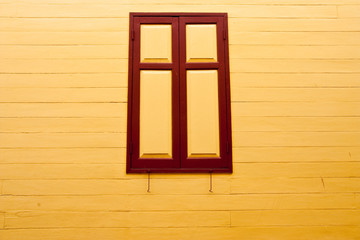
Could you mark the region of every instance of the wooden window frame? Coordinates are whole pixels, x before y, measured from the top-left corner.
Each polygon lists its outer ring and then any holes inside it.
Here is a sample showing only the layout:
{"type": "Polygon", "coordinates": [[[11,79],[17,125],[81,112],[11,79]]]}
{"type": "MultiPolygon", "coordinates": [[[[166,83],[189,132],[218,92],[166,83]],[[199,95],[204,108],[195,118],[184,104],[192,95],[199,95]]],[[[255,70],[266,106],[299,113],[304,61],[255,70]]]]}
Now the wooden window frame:
{"type": "Polygon", "coordinates": [[[189,173],[207,173],[211,172],[232,173],[232,167],[231,113],[230,100],[230,84],[228,38],[227,13],[130,13],[129,41],[128,104],[127,149],[127,164],[126,169],[127,173],[146,173],[150,172],[159,173],[174,173],[178,172],[189,173]],[[140,97],[140,70],[172,70],[172,158],[167,159],[161,158],[139,158],[139,129],[140,97]],[[219,131],[220,157],[216,158],[187,158],[187,122],[186,89],[186,72],[188,69],[195,70],[218,70],[219,114],[219,131]],[[140,63],[140,24],[172,24],[172,63],[140,63]],[[217,62],[186,62],[186,23],[197,24],[217,24],[217,62]]]}

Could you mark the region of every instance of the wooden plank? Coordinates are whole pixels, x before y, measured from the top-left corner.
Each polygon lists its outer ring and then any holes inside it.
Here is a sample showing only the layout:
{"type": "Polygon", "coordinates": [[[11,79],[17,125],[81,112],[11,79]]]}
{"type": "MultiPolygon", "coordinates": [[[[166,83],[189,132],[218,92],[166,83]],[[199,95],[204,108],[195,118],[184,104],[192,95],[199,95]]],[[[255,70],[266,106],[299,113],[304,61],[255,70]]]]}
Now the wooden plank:
{"type": "Polygon", "coordinates": [[[115,240],[121,238],[125,240],[148,240],[150,236],[156,236],[156,239],[162,240],[169,239],[199,239],[218,240],[220,235],[223,240],[231,240],[239,238],[250,240],[269,239],[269,236],[279,240],[286,240],[290,239],[297,240],[305,240],[317,238],[324,238],[347,240],[353,240],[360,237],[360,228],[356,226],[295,226],[274,226],[272,227],[221,227],[213,228],[205,227],[161,228],[93,228],[75,229],[71,228],[59,229],[12,229],[0,231],[0,237],[9,240],[22,240],[23,236],[27,236],[27,240],[37,240],[43,238],[55,240],[72,239],[75,235],[78,240],[87,240],[93,238],[107,240],[115,240]]]}
{"type": "Polygon", "coordinates": [[[113,102],[122,103],[127,102],[127,96],[128,88],[0,88],[0,102],[42,102],[46,103],[55,102],[94,102],[115,103],[113,102]]]}
{"type": "Polygon", "coordinates": [[[109,58],[124,59],[128,57],[128,45],[62,45],[57,45],[53,46],[45,45],[41,46],[35,45],[0,45],[1,58],[8,58],[12,59],[23,58],[28,58],[32,59],[37,58],[53,59],[58,58],[64,59],[83,58],[109,58]]]}
{"type": "Polygon", "coordinates": [[[341,18],[360,18],[360,5],[353,5],[349,6],[338,6],[338,16],[341,18]]]}
{"type": "MultiPolygon", "coordinates": [[[[283,5],[320,5],[330,5],[343,4],[341,5],[350,4],[359,4],[358,0],[254,0],[250,2],[246,0],[212,0],[214,1],[204,3],[202,0],[185,0],[180,2],[177,0],[167,0],[166,2],[175,6],[180,5],[185,5],[189,4],[196,5],[210,5],[215,4],[238,5],[283,5]]],[[[116,0],[94,0],[90,2],[85,0],[77,0],[76,3],[79,4],[101,4],[99,3],[115,5],[116,4],[142,5],[146,4],[151,5],[155,5],[162,4],[165,2],[162,0],[150,0],[152,1],[144,0],[123,0],[120,2],[116,0]]],[[[72,0],[47,0],[46,3],[59,4],[72,4],[75,2],[72,0]]],[[[45,3],[41,0],[22,0],[21,3],[29,3],[38,4],[45,3]]],[[[12,3],[12,0],[1,0],[1,3],[12,3]]]]}
{"type": "MultiPolygon", "coordinates": [[[[118,164],[0,164],[0,169],[2,173],[0,177],[2,179],[83,179],[81,178],[94,179],[116,178],[124,174],[124,165],[118,164]]],[[[122,161],[123,164],[126,161],[122,161]]]]}
{"type": "MultiPolygon", "coordinates": [[[[360,164],[352,162],[344,163],[288,163],[250,163],[234,163],[234,173],[238,176],[259,178],[272,178],[268,181],[279,181],[273,178],[280,177],[284,178],[293,177],[307,177],[318,178],[314,180],[309,180],[309,184],[305,181],[303,188],[300,184],[299,189],[313,189],[312,186],[318,190],[323,187],[320,177],[359,177],[360,164]],[[312,184],[316,182],[319,184],[312,184]]],[[[0,179],[82,179],[86,178],[101,179],[110,179],[114,178],[131,179],[142,179],[147,176],[141,175],[125,175],[125,158],[115,164],[105,164],[0,164],[0,168],[2,172],[0,179]]],[[[167,176],[166,179],[178,179],[180,178],[190,180],[195,178],[199,178],[208,181],[208,175],[203,175],[167,176]]],[[[222,181],[229,180],[228,178],[219,176],[213,182],[222,181]]],[[[152,175],[152,179],[164,179],[164,175],[152,175]]],[[[251,181],[245,181],[250,188],[254,187],[255,183],[251,181]]],[[[295,184],[304,180],[294,180],[295,184]]],[[[241,180],[233,179],[232,181],[236,182],[241,180]]],[[[260,179],[260,183],[263,184],[262,180],[260,179]]]]}
{"type": "Polygon", "coordinates": [[[289,210],[272,210],[266,211],[262,210],[260,211],[231,211],[231,225],[234,226],[296,226],[300,225],[305,226],[357,226],[360,219],[360,210],[289,210]]]}
{"type": "Polygon", "coordinates": [[[331,60],[327,59],[321,60],[313,60],[285,59],[281,60],[277,59],[233,59],[230,63],[230,72],[238,72],[273,73],[339,73],[358,73],[360,68],[360,60],[331,60]]]}
{"type": "Polygon", "coordinates": [[[0,74],[1,79],[0,83],[0,87],[48,87],[46,88],[55,87],[88,87],[86,88],[95,87],[103,87],[107,88],[116,87],[127,87],[128,82],[127,73],[88,73],[58,74],[42,74],[31,73],[27,74],[0,74]]]}
{"type": "Polygon", "coordinates": [[[258,87],[262,88],[273,87],[283,88],[281,87],[317,88],[328,87],[326,88],[345,87],[360,87],[360,81],[357,80],[360,79],[360,74],[352,73],[284,73],[230,73],[231,88],[252,87],[258,87]]]}
{"type": "Polygon", "coordinates": [[[1,0],[3,1],[0,1],[1,6],[0,11],[0,16],[3,17],[11,17],[16,15],[16,9],[14,4],[10,4],[10,2],[5,2],[5,0],[1,0]]]}
{"type": "Polygon", "coordinates": [[[203,239],[216,240],[220,235],[222,239],[232,239],[241,238],[253,240],[256,239],[265,239],[269,236],[275,237],[277,239],[289,239],[290,236],[297,236],[293,239],[297,240],[310,239],[314,236],[322,235],[339,236],[346,240],[358,235],[357,231],[348,227],[343,227],[340,229],[333,229],[336,227],[331,227],[328,229],[323,227],[313,228],[300,227],[292,229],[293,228],[283,228],[275,227],[273,228],[225,228],[227,229],[221,228],[211,230],[198,228],[199,229],[171,229],[161,232],[156,229],[150,229],[146,232],[141,232],[137,229],[130,229],[129,239],[148,239],[142,235],[144,234],[148,235],[159,235],[164,239],[168,239],[172,236],[177,236],[181,239],[183,239],[187,236],[193,239],[203,239]]]}
{"type": "Polygon", "coordinates": [[[128,22],[128,18],[80,18],[74,17],[72,18],[3,18],[0,24],[1,32],[78,32],[117,32],[127,30],[129,25],[128,22]]]}
{"type": "Polygon", "coordinates": [[[0,197],[0,210],[5,209],[8,211],[31,210],[42,211],[78,211],[82,212],[103,211],[176,211],[180,210],[193,211],[217,211],[240,210],[283,209],[356,209],[356,200],[352,193],[338,194],[316,193],[294,194],[283,193],[281,194],[261,194],[256,194],[209,195],[155,195],[151,194],[131,195],[76,196],[4,196],[0,197]]]}
{"type": "Polygon", "coordinates": [[[105,73],[116,73],[127,72],[127,65],[128,61],[125,59],[4,59],[0,61],[0,72],[3,73],[105,73]]]}
{"type": "MultiPolygon", "coordinates": [[[[257,175],[252,176],[246,175],[246,177],[232,179],[231,184],[231,193],[241,194],[268,193],[276,194],[285,193],[323,193],[324,189],[320,178],[283,178],[275,177],[271,178],[269,177],[265,178],[265,177],[256,178],[257,175]]],[[[235,171],[237,176],[241,176],[239,171],[235,171]]],[[[266,175],[270,175],[274,173],[267,174],[263,172],[262,176],[266,175]]],[[[252,174],[254,171],[252,169],[252,174]]]]}
{"type": "Polygon", "coordinates": [[[345,102],[360,102],[360,88],[336,88],[331,89],[325,88],[308,88],[304,89],[298,88],[237,88],[233,86],[231,89],[231,100],[234,101],[297,101],[301,102],[305,101],[314,102],[312,101],[345,102]]]}
{"type": "Polygon", "coordinates": [[[41,148],[52,147],[126,147],[126,133],[1,133],[0,136],[1,148],[18,148],[37,147],[41,148]]]}
{"type": "Polygon", "coordinates": [[[232,104],[232,116],[306,116],[310,117],[321,116],[353,116],[355,117],[360,116],[360,106],[358,102],[301,102],[303,103],[295,102],[236,102],[232,104]]]}
{"type": "MultiPolygon", "coordinates": [[[[9,4],[3,7],[9,11],[4,11],[0,16],[3,17],[13,16],[24,17],[127,17],[129,12],[150,12],[154,10],[154,6],[145,1],[144,4],[137,5],[126,3],[106,5],[106,3],[98,4],[80,4],[72,2],[74,4],[29,4],[19,3],[15,5],[9,4]],[[16,6],[16,12],[14,9],[16,6]]],[[[190,2],[179,4],[177,1],[176,8],[178,12],[228,12],[231,17],[249,17],[253,18],[262,17],[260,18],[268,17],[285,18],[289,17],[296,18],[337,18],[336,6],[327,6],[323,5],[313,6],[302,6],[296,5],[292,6],[270,5],[222,5],[222,2],[216,2],[220,5],[206,4],[196,5],[190,2]]],[[[169,5],[168,1],[157,4],[156,9],[159,12],[170,12],[174,10],[174,5],[169,5]]]]}
{"type": "Polygon", "coordinates": [[[80,133],[99,132],[126,132],[126,118],[122,117],[123,118],[0,118],[0,132],[4,133],[5,132],[25,132],[44,133],[55,132],[53,133],[70,132],[80,133]]]}
{"type": "Polygon", "coordinates": [[[242,147],[238,148],[233,148],[233,162],[335,162],[360,161],[360,151],[359,147],[242,147]]]}
{"type": "Polygon", "coordinates": [[[360,146],[360,132],[233,132],[233,146],[237,147],[244,146],[346,146],[351,147],[360,146]]]}
{"type": "Polygon", "coordinates": [[[319,32],[340,31],[338,32],[359,31],[360,29],[360,19],[252,19],[230,18],[229,21],[229,32],[304,32],[315,31],[319,32]]]}
{"type": "Polygon", "coordinates": [[[41,45],[51,45],[68,44],[66,45],[83,44],[128,44],[129,39],[129,35],[127,31],[109,32],[6,32],[2,31],[4,32],[0,32],[0,44],[9,44],[14,45],[18,44],[41,45]]]}
{"type": "Polygon", "coordinates": [[[232,131],[299,131],[310,131],[317,132],[324,131],[328,132],[337,131],[349,132],[354,131],[360,131],[360,117],[249,117],[244,116],[240,117],[232,117],[232,131]]]}
{"type": "Polygon", "coordinates": [[[339,46],[350,45],[358,45],[360,34],[359,32],[338,32],[335,34],[331,32],[233,32],[229,37],[229,43],[233,44],[266,45],[277,45],[281,46],[292,45],[335,45],[339,46]]]}
{"type": "Polygon", "coordinates": [[[284,45],[278,46],[268,45],[264,46],[254,45],[230,45],[229,51],[230,59],[245,58],[270,58],[272,59],[277,58],[300,59],[320,59],[329,58],[333,59],[360,58],[360,46],[282,46],[284,45]]]}
{"type": "MultiPolygon", "coordinates": [[[[236,176],[247,177],[256,177],[263,178],[261,177],[274,178],[286,177],[293,178],[291,177],[298,178],[317,178],[320,182],[320,178],[335,177],[341,178],[352,177],[360,177],[360,163],[354,162],[325,162],[321,163],[234,163],[234,172],[236,176]]],[[[255,183],[250,182],[248,187],[250,187],[255,183]]],[[[241,181],[241,179],[237,180],[236,179],[232,181],[241,181]]],[[[324,188],[326,190],[326,184],[324,188]]]]}
{"type": "Polygon", "coordinates": [[[1,117],[126,117],[126,103],[0,103],[0,107],[1,117]]]}
{"type": "Polygon", "coordinates": [[[326,178],[328,179],[324,179],[324,181],[326,188],[328,192],[356,192],[356,193],[360,192],[360,178],[326,178]]]}
{"type": "MultiPolygon", "coordinates": [[[[122,194],[126,195],[133,194],[147,194],[147,176],[142,174],[141,174],[139,179],[125,179],[107,180],[97,179],[69,180],[8,180],[4,181],[3,190],[3,194],[20,195],[42,195],[46,196],[57,195],[62,195],[66,196],[71,195],[115,195],[122,194]]],[[[173,195],[187,195],[230,194],[230,184],[228,179],[217,179],[217,184],[216,189],[213,194],[209,192],[209,181],[208,176],[202,178],[188,179],[151,179],[151,188],[150,190],[152,194],[173,195]]]]}
{"type": "MultiPolygon", "coordinates": [[[[62,227],[66,228],[76,226],[76,228],[93,227],[179,227],[202,226],[215,227],[230,225],[230,216],[229,212],[221,211],[195,211],[155,212],[50,212],[26,211],[15,212],[7,213],[5,219],[7,229],[18,228],[57,228],[62,227]]],[[[256,211],[231,211],[231,226],[295,226],[299,225],[306,226],[356,226],[360,219],[359,210],[262,210],[256,211]]]]}
{"type": "Polygon", "coordinates": [[[80,164],[90,164],[94,163],[101,164],[109,164],[107,163],[117,164],[125,160],[126,154],[126,148],[66,148],[56,149],[46,148],[44,149],[0,149],[0,162],[3,164],[13,164],[17,163],[30,164],[51,164],[58,163],[65,164],[63,163],[80,164]]]}
{"type": "Polygon", "coordinates": [[[128,228],[74,228],[60,228],[58,229],[14,229],[0,230],[0,238],[8,240],[23,240],[25,235],[28,240],[36,240],[44,238],[49,239],[57,240],[70,239],[76,236],[76,240],[86,240],[94,238],[105,240],[112,240],[119,239],[119,235],[123,239],[128,240],[128,228]]]}
{"type": "Polygon", "coordinates": [[[230,213],[226,211],[194,211],[148,212],[48,212],[26,211],[7,213],[5,218],[6,222],[6,229],[19,228],[67,228],[71,227],[80,228],[92,227],[96,228],[101,227],[109,228],[120,227],[124,228],[133,227],[187,227],[202,226],[213,227],[228,226],[230,223],[230,213]]]}

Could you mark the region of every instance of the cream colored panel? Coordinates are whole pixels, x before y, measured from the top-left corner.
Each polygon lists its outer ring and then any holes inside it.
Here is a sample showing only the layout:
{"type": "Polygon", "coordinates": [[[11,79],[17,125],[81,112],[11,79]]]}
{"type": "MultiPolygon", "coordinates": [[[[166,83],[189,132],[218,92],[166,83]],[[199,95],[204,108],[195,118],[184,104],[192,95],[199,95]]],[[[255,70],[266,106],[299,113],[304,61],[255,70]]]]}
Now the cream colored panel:
{"type": "Polygon", "coordinates": [[[141,49],[140,54],[141,62],[171,62],[172,54],[171,55],[172,50],[171,31],[171,25],[152,25],[142,24],[141,27],[141,49]]]}
{"type": "Polygon", "coordinates": [[[219,121],[218,98],[218,77],[217,70],[189,70],[187,73],[187,107],[188,141],[188,157],[219,157],[219,121]]]}
{"type": "Polygon", "coordinates": [[[168,158],[172,156],[172,120],[171,82],[172,76],[171,71],[165,70],[143,70],[140,74],[140,157],[147,158],[168,158]]]}
{"type": "Polygon", "coordinates": [[[187,62],[217,62],[217,51],[216,28],[216,24],[187,24],[186,27],[186,54],[187,62]]]}

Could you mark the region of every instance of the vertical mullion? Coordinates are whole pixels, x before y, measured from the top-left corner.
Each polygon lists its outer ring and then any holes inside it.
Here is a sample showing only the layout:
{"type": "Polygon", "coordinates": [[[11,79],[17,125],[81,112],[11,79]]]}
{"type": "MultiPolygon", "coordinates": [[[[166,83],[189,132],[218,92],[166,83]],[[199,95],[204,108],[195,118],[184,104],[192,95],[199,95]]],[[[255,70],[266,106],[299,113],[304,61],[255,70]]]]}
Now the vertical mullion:
{"type": "Polygon", "coordinates": [[[179,91],[178,87],[180,83],[179,68],[179,17],[172,17],[172,131],[173,157],[176,162],[176,167],[180,169],[180,121],[179,117],[180,100],[179,91]]]}
{"type": "Polygon", "coordinates": [[[179,27],[179,48],[180,54],[179,58],[180,74],[180,163],[182,168],[184,162],[187,157],[187,106],[186,72],[186,65],[185,67],[186,59],[186,23],[184,17],[179,17],[180,22],[179,27]]]}

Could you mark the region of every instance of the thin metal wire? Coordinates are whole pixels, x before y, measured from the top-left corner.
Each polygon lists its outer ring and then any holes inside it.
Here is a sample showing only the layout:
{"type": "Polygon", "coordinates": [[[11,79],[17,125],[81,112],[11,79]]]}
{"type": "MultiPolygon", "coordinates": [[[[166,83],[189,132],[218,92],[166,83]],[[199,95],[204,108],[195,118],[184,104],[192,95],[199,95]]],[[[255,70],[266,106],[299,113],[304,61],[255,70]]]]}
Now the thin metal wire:
{"type": "Polygon", "coordinates": [[[147,192],[150,193],[150,171],[148,171],[148,183],[147,192]]]}
{"type": "Polygon", "coordinates": [[[209,192],[213,193],[211,192],[213,192],[212,188],[213,190],[212,181],[212,171],[210,171],[210,187],[209,192]]]}

